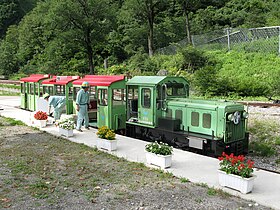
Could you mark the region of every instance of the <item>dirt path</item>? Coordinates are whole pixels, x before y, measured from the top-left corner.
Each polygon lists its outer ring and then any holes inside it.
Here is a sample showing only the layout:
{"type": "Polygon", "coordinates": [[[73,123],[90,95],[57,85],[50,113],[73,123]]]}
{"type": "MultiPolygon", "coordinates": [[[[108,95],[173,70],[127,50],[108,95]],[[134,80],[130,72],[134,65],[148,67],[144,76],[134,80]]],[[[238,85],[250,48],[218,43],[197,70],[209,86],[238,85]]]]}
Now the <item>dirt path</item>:
{"type": "Polygon", "coordinates": [[[257,204],[234,197],[217,189],[209,188],[205,184],[197,185],[191,183],[186,179],[179,179],[170,174],[157,170],[152,170],[139,163],[131,163],[89,147],[71,142],[25,126],[11,126],[11,123],[0,117],[0,208],[15,209],[123,209],[140,209],[144,210],[155,209],[269,209],[257,204]]]}

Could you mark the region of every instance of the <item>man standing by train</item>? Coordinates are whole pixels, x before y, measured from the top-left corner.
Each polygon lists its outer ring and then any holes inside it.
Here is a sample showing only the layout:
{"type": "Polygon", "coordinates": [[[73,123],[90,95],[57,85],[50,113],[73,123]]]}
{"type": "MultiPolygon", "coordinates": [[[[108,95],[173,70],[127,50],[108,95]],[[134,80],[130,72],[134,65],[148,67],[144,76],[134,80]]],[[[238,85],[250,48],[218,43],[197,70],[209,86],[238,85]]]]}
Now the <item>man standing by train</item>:
{"type": "Polygon", "coordinates": [[[78,116],[76,130],[82,132],[81,128],[82,126],[83,120],[85,128],[89,130],[89,121],[88,112],[88,108],[90,108],[89,91],[88,93],[89,87],[89,83],[85,81],[85,82],[82,83],[82,88],[78,91],[76,99],[76,109],[78,113],[78,116]]]}
{"type": "Polygon", "coordinates": [[[60,119],[62,112],[66,105],[66,101],[65,96],[51,96],[47,93],[46,92],[43,96],[44,99],[48,102],[49,106],[49,114],[51,110],[52,105],[54,108],[54,119],[55,121],[60,119]]]}

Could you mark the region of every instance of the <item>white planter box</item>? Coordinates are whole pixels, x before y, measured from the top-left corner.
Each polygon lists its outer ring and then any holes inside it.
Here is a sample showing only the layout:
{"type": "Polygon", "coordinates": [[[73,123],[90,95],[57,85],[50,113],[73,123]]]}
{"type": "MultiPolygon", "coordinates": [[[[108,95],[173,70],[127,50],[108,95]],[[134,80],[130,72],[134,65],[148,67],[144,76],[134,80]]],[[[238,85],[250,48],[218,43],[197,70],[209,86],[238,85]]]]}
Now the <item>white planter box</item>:
{"type": "Polygon", "coordinates": [[[150,164],[158,166],[163,169],[166,168],[170,167],[172,162],[172,155],[165,155],[167,156],[162,155],[158,155],[153,153],[147,152],[146,153],[146,160],[148,164],[150,164]]]}
{"type": "Polygon", "coordinates": [[[68,137],[72,137],[73,135],[73,130],[67,130],[59,127],[59,133],[64,136],[68,137]]]}
{"type": "Polygon", "coordinates": [[[243,178],[239,176],[232,174],[227,174],[226,172],[219,170],[218,169],[219,177],[219,184],[222,186],[228,187],[239,191],[244,194],[246,194],[252,191],[254,182],[255,176],[248,178],[243,178]]]}
{"type": "Polygon", "coordinates": [[[46,126],[47,124],[47,120],[35,120],[35,125],[40,127],[41,128],[47,127],[46,126]]]}
{"type": "Polygon", "coordinates": [[[109,151],[113,151],[117,149],[117,140],[109,140],[105,139],[97,138],[97,148],[99,148],[104,149],[109,151]]]}

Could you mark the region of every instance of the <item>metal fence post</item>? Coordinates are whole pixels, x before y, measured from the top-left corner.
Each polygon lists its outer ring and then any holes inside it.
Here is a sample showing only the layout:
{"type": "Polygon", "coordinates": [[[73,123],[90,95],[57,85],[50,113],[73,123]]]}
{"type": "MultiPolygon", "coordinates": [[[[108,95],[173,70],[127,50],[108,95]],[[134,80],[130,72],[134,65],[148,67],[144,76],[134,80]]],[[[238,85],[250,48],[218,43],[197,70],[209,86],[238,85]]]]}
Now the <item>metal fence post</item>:
{"type": "Polygon", "coordinates": [[[280,56],[280,25],[278,28],[278,38],[279,36],[278,43],[278,47],[279,45],[278,52],[278,56],[280,56]]]}
{"type": "Polygon", "coordinates": [[[227,39],[228,51],[230,51],[230,30],[231,29],[227,28],[227,39]]]}

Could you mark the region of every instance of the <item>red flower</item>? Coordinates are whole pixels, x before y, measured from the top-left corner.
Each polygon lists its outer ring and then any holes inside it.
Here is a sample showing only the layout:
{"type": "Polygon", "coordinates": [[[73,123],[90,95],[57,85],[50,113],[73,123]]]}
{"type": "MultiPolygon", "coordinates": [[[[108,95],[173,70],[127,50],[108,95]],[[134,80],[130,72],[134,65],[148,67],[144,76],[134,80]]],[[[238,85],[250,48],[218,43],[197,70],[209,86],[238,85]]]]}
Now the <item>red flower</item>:
{"type": "Polygon", "coordinates": [[[245,163],[245,157],[242,155],[236,156],[235,157],[233,153],[229,155],[228,155],[223,152],[221,157],[218,158],[220,162],[221,170],[226,172],[226,173],[238,175],[242,177],[247,177],[245,178],[251,177],[253,172],[254,162],[250,160],[247,160],[245,163]]]}
{"type": "Polygon", "coordinates": [[[218,157],[219,161],[223,160],[225,158],[221,157],[218,157]]]}
{"type": "Polygon", "coordinates": [[[47,120],[48,116],[46,112],[40,111],[39,111],[35,113],[34,118],[37,120],[47,120]]]}

